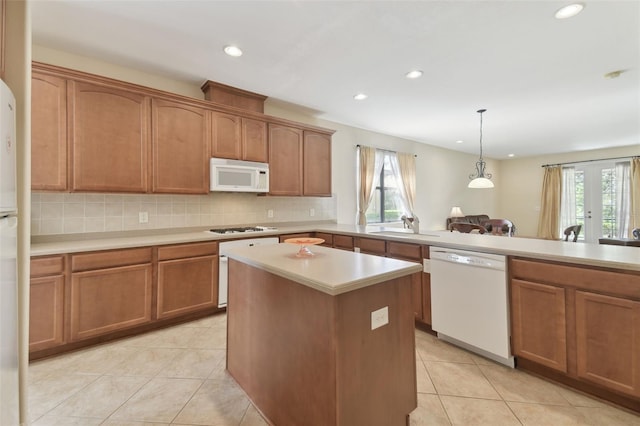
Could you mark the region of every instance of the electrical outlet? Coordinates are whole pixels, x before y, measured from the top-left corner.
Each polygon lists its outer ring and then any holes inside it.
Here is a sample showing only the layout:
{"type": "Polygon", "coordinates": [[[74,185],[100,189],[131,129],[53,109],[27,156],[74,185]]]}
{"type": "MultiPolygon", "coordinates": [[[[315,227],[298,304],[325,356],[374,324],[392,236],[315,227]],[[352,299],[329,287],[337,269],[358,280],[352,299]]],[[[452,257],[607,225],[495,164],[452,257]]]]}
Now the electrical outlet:
{"type": "Polygon", "coordinates": [[[389,323],[388,314],[388,305],[382,308],[375,311],[371,312],[371,330],[381,327],[389,323]]]}
{"type": "Polygon", "coordinates": [[[139,223],[148,223],[148,212],[139,212],[139,223]]]}
{"type": "Polygon", "coordinates": [[[353,251],[356,253],[360,253],[361,251],[360,252],[360,247],[354,247],[353,251]]]}
{"type": "Polygon", "coordinates": [[[314,208],[310,208],[309,211],[309,215],[310,217],[314,217],[315,215],[315,210],[314,208]]]}
{"type": "Polygon", "coordinates": [[[274,213],[273,209],[268,209],[267,212],[267,216],[268,218],[272,218],[274,217],[274,213]]]}

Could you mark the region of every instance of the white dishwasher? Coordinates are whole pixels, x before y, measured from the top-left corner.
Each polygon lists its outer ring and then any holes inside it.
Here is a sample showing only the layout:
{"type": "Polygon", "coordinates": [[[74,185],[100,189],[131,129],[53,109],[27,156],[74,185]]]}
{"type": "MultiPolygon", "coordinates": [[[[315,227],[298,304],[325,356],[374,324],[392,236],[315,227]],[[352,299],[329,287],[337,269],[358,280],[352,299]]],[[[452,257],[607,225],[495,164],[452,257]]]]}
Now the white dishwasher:
{"type": "Polygon", "coordinates": [[[439,338],[514,368],[514,360],[510,348],[509,304],[507,283],[506,256],[431,246],[430,250],[432,329],[437,332],[439,338]]]}

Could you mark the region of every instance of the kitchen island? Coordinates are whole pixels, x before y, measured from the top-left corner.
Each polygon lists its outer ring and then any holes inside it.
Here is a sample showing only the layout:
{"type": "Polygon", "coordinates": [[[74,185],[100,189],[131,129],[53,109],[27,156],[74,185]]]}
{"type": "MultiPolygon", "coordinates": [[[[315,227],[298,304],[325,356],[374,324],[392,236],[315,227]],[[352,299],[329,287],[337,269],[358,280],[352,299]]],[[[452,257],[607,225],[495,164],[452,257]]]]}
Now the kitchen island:
{"type": "Polygon", "coordinates": [[[414,324],[411,306],[411,275],[422,271],[421,266],[414,263],[322,247],[313,247],[314,257],[296,258],[297,247],[289,244],[279,244],[266,247],[252,247],[235,250],[229,253],[229,298],[227,310],[228,331],[227,342],[227,369],[266,418],[274,425],[380,425],[388,426],[408,424],[408,414],[417,407],[414,324]]]}

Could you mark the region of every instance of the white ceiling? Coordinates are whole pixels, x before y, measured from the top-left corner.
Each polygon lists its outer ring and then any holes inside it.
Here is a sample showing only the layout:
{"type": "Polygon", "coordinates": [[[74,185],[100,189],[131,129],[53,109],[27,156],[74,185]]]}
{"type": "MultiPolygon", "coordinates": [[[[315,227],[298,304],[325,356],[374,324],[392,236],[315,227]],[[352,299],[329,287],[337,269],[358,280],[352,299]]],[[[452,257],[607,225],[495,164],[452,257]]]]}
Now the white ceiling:
{"type": "Polygon", "coordinates": [[[477,154],[479,135],[479,108],[485,108],[483,132],[484,156],[503,159],[512,152],[516,157],[634,145],[640,147],[640,1],[586,1],[584,11],[572,19],[556,20],[553,12],[569,2],[547,1],[309,1],[305,0],[257,1],[175,1],[32,0],[33,43],[197,84],[209,79],[314,110],[319,118],[456,150],[477,154]],[[221,49],[231,43],[243,48],[243,57],[228,58],[221,49]],[[423,69],[424,77],[408,81],[403,75],[411,69],[423,69]],[[604,79],[604,74],[616,70],[626,70],[616,79],[604,79]],[[369,95],[365,102],[352,100],[359,91],[369,95]]]}

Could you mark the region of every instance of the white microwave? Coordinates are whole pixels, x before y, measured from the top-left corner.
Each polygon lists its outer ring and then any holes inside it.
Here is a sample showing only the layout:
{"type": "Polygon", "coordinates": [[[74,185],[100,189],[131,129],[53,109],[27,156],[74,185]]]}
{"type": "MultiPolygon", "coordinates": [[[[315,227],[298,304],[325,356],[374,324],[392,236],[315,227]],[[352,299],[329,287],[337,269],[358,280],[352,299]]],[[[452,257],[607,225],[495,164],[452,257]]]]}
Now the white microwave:
{"type": "Polygon", "coordinates": [[[265,193],[269,191],[269,167],[268,163],[234,160],[218,158],[210,158],[210,191],[237,192],[244,192],[265,193]]]}

